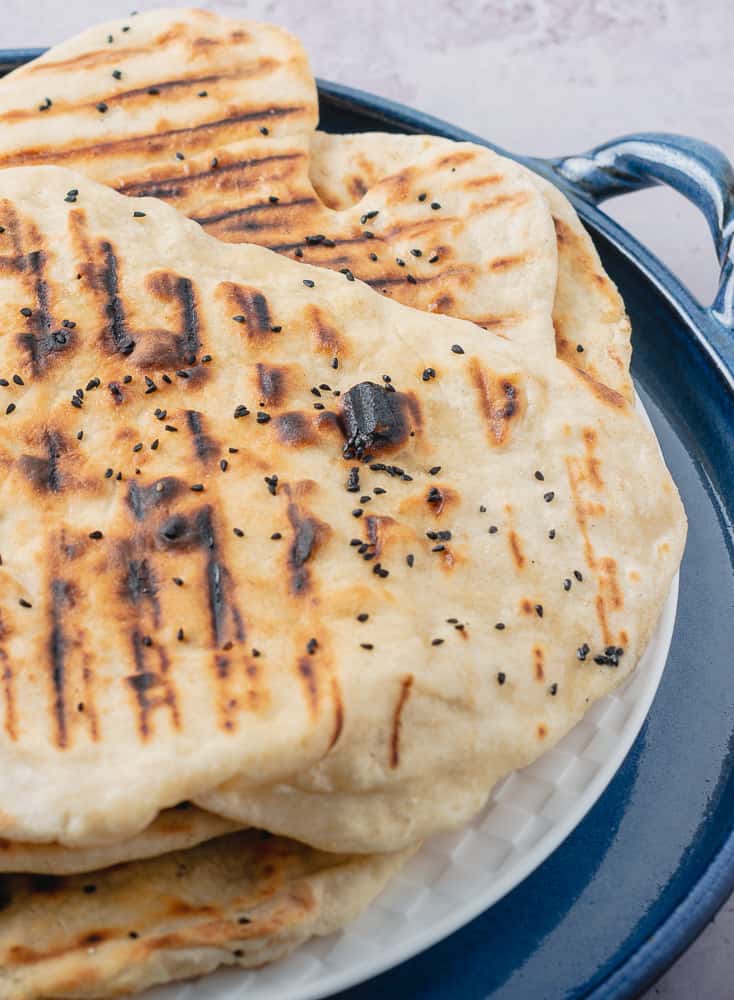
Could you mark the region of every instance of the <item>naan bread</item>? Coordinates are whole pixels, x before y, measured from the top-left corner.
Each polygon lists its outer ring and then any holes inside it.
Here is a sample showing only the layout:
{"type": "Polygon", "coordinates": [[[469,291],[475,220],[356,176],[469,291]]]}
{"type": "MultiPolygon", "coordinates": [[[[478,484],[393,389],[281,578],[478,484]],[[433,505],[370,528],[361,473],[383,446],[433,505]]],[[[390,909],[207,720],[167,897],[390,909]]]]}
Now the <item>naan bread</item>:
{"type": "Polygon", "coordinates": [[[112,997],[183,978],[200,975],[224,964],[252,968],[281,957],[312,937],[332,933],[354,918],[373,900],[408,856],[389,854],[358,858],[324,854],[299,844],[254,830],[220,838],[190,849],[81,876],[62,878],[17,875],[0,877],[0,994],[4,1000],[39,1000],[112,997]]]}
{"type": "MultiPolygon", "coordinates": [[[[217,808],[244,824],[258,795],[342,794],[347,805],[325,838],[357,850],[391,850],[464,820],[501,774],[531,760],[561,737],[594,701],[629,675],[647,642],[680,559],[686,529],[682,506],[650,431],[621,396],[554,359],[538,359],[473,324],[403,308],[346,275],[294,263],[257,246],[223,244],[161,202],[126,198],[58,167],[0,171],[0,370],[7,372],[8,425],[0,453],[5,499],[0,520],[3,687],[0,721],[0,823],[7,838],[80,844],[134,835],[165,807],[187,798],[206,806],[207,793],[236,776],[236,786],[217,795],[217,808]],[[481,774],[471,809],[437,799],[433,778],[481,774]],[[369,799],[401,802],[384,829],[374,827],[369,799]]],[[[303,840],[321,843],[320,816],[291,815],[303,840]]]]}
{"type": "Polygon", "coordinates": [[[206,841],[235,831],[239,828],[238,824],[185,803],[181,806],[163,811],[145,830],[129,839],[99,846],[72,848],[55,843],[47,844],[21,843],[0,839],[0,873],[24,872],[37,874],[68,875],[92,871],[126,862],[158,856],[162,854],[189,848],[206,841]]]}
{"type": "Polygon", "coordinates": [[[286,136],[312,132],[318,119],[317,93],[305,51],[295,37],[279,27],[224,18],[208,11],[193,9],[162,9],[92,27],[4,77],[0,84],[0,167],[53,163],[81,170],[98,180],[153,162],[183,162],[186,157],[218,145],[251,137],[286,136]]]}
{"type": "MultiPolygon", "coordinates": [[[[553,185],[537,174],[526,171],[527,176],[542,194],[552,215],[558,246],[558,276],[553,309],[556,355],[632,400],[633,392],[629,369],[631,352],[630,325],[622,299],[614,283],[605,273],[593,243],[568,199],[553,185]]],[[[338,135],[316,132],[311,139],[310,177],[323,203],[340,212],[363,200],[368,191],[387,177],[398,174],[416,158],[443,141],[431,136],[372,133],[338,135]]],[[[461,309],[453,314],[468,318],[461,309]]]]}
{"type": "Polygon", "coordinates": [[[316,94],[302,50],[291,37],[268,25],[240,24],[196,11],[162,11],[92,29],[0,82],[0,112],[15,125],[0,137],[0,164],[48,162],[72,165],[128,194],[161,196],[222,240],[256,242],[324,266],[346,269],[402,303],[469,319],[511,338],[533,352],[548,351],[555,340],[558,355],[631,399],[629,325],[621,299],[602,268],[595,249],[567,200],[543,179],[481,147],[424,136],[311,134],[316,120],[316,94]],[[26,80],[55,98],[45,112],[29,106],[26,80]],[[263,134],[258,113],[277,94],[276,115],[263,134]],[[557,229],[558,265],[551,221],[533,187],[541,187],[557,229]],[[242,69],[232,72],[225,40],[242,54],[242,69]],[[89,128],[106,130],[102,150],[85,138],[89,128]],[[441,207],[428,216],[414,200],[420,195],[441,207]],[[112,57],[121,81],[99,75],[112,57]],[[63,73],[66,108],[56,100],[63,73]],[[130,98],[127,78],[135,78],[136,93],[130,98]],[[101,99],[109,111],[101,115],[95,107],[101,99]],[[194,59],[195,72],[179,70],[194,59]],[[67,77],[76,100],[68,101],[67,77]],[[326,235],[321,244],[305,238],[326,235]],[[196,97],[205,84],[207,98],[196,97]]]}

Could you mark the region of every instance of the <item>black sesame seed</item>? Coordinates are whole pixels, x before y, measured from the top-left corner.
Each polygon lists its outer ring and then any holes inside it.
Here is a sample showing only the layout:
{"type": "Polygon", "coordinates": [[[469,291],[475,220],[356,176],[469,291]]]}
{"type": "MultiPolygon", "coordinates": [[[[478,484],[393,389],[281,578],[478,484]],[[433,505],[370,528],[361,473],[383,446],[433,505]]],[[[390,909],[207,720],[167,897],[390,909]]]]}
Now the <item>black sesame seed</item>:
{"type": "Polygon", "coordinates": [[[157,450],[159,446],[159,439],[155,438],[157,439],[154,439],[150,446],[151,450],[157,450]]]}
{"type": "Polygon", "coordinates": [[[558,684],[556,683],[552,683],[554,684],[551,684],[548,690],[550,695],[554,697],[557,693],[558,689],[558,684]]]}
{"type": "Polygon", "coordinates": [[[556,533],[555,529],[550,529],[548,533],[548,538],[551,540],[555,539],[556,535],[556,533]]]}
{"type": "Polygon", "coordinates": [[[369,619],[369,615],[366,613],[361,613],[356,616],[356,620],[360,622],[365,622],[369,619]]]}
{"type": "Polygon", "coordinates": [[[356,508],[351,511],[353,517],[358,518],[362,516],[364,512],[362,508],[356,508]]]}
{"type": "Polygon", "coordinates": [[[23,386],[24,382],[20,375],[16,374],[14,374],[12,379],[15,384],[19,386],[23,386]]]}
{"type": "Polygon", "coordinates": [[[337,357],[333,357],[331,363],[331,367],[336,370],[339,366],[339,362],[337,357]]]}
{"type": "Polygon", "coordinates": [[[271,540],[278,540],[282,539],[282,534],[279,532],[275,532],[270,535],[271,540]]]}
{"type": "Polygon", "coordinates": [[[99,102],[96,106],[97,110],[101,113],[106,113],[108,109],[108,105],[104,102],[99,102]]]}
{"type": "Polygon", "coordinates": [[[259,424],[264,424],[270,421],[271,418],[269,414],[263,411],[258,411],[256,419],[259,424]]]}
{"type": "Polygon", "coordinates": [[[412,248],[409,252],[415,257],[420,257],[422,256],[422,252],[421,250],[416,248],[412,248]]]}
{"type": "Polygon", "coordinates": [[[83,892],[86,894],[92,894],[96,892],[96,885],[92,884],[87,884],[83,886],[83,892]]]}
{"type": "MultiPolygon", "coordinates": [[[[6,408],[5,415],[10,415],[16,408],[16,404],[11,402],[6,408]]],[[[73,402],[77,401],[79,406],[81,406],[81,402],[74,397],[73,402]]]]}
{"type": "Polygon", "coordinates": [[[324,410],[326,406],[322,403],[317,402],[313,404],[313,408],[317,410],[324,410]]]}
{"type": "Polygon", "coordinates": [[[577,344],[576,349],[577,353],[582,353],[584,352],[584,348],[582,344],[577,344]]]}
{"type": "Polygon", "coordinates": [[[133,217],[136,218],[142,218],[146,216],[146,213],[138,210],[137,210],[133,212],[133,217]]]}
{"type": "Polygon", "coordinates": [[[175,373],[177,377],[184,379],[188,379],[190,377],[190,373],[188,371],[184,370],[177,370],[175,373]]]}
{"type": "Polygon", "coordinates": [[[497,622],[494,626],[496,630],[500,630],[500,631],[505,629],[505,624],[501,622],[497,622]]]}
{"type": "Polygon", "coordinates": [[[114,79],[120,80],[122,77],[122,73],[121,71],[116,69],[112,71],[112,75],[114,79]]]}
{"type": "Polygon", "coordinates": [[[265,126],[261,126],[259,130],[261,134],[265,136],[269,134],[269,129],[265,126]]]}
{"type": "Polygon", "coordinates": [[[143,638],[142,636],[142,641],[143,645],[147,647],[151,647],[153,645],[153,641],[151,637],[149,636],[144,636],[143,638]]]}
{"type": "Polygon", "coordinates": [[[134,447],[133,445],[133,452],[139,452],[141,451],[143,447],[143,443],[142,442],[138,442],[134,447]]]}
{"type": "Polygon", "coordinates": [[[584,661],[590,651],[589,645],[585,643],[577,649],[576,653],[577,657],[580,661],[584,661]]]}
{"type": "Polygon", "coordinates": [[[438,474],[441,470],[441,466],[434,466],[429,469],[429,474],[433,476],[434,475],[438,474]]]}
{"type": "Polygon", "coordinates": [[[250,412],[248,408],[244,404],[240,404],[235,408],[234,413],[234,418],[237,419],[247,416],[250,412]]]}
{"type": "Polygon", "coordinates": [[[378,257],[376,253],[372,252],[370,252],[369,257],[369,259],[373,261],[377,261],[378,257]]]}
{"type": "Polygon", "coordinates": [[[177,586],[183,586],[184,581],[180,578],[178,577],[174,577],[173,579],[172,577],[172,582],[177,586]]]}
{"type": "Polygon", "coordinates": [[[432,647],[433,646],[438,646],[444,643],[444,639],[440,638],[434,638],[431,642],[432,647]]]}
{"type": "Polygon", "coordinates": [[[183,641],[184,639],[184,632],[183,628],[179,628],[177,633],[177,637],[178,641],[183,641]]]}
{"type": "Polygon", "coordinates": [[[573,570],[573,574],[577,581],[582,582],[583,580],[583,576],[581,572],[577,570],[573,570]]]}
{"type": "Polygon", "coordinates": [[[408,274],[406,277],[407,282],[414,285],[417,284],[417,280],[412,274],[408,274]]]}
{"type": "Polygon", "coordinates": [[[315,282],[313,280],[309,279],[303,279],[303,283],[305,287],[312,288],[315,286],[315,282]]]}
{"type": "Polygon", "coordinates": [[[459,344],[455,344],[451,346],[451,351],[456,354],[460,355],[464,355],[464,349],[459,344]]]}
{"type": "Polygon", "coordinates": [[[438,210],[441,208],[441,204],[438,202],[432,202],[430,206],[432,210],[438,210]]]}
{"type": "Polygon", "coordinates": [[[234,528],[233,529],[233,533],[238,537],[244,537],[244,532],[241,528],[236,527],[234,528]]]}
{"type": "Polygon", "coordinates": [[[434,263],[438,262],[439,258],[439,254],[433,254],[428,260],[429,263],[434,263]]]}
{"type": "Polygon", "coordinates": [[[220,468],[223,472],[227,470],[229,462],[225,459],[221,459],[219,465],[220,463],[220,468]]]}
{"type": "Polygon", "coordinates": [[[318,647],[318,642],[316,638],[310,638],[306,646],[307,653],[310,655],[313,655],[318,647]]]}
{"type": "Polygon", "coordinates": [[[77,438],[77,440],[82,440],[84,432],[82,431],[84,430],[79,430],[81,431],[78,431],[76,436],[77,438]]]}
{"type": "Polygon", "coordinates": [[[572,583],[571,579],[567,578],[563,580],[563,589],[566,591],[570,591],[571,587],[572,587],[572,583]]]}
{"type": "Polygon", "coordinates": [[[204,490],[204,485],[202,484],[194,484],[191,486],[191,490],[195,492],[203,492],[204,490]]]}
{"type": "Polygon", "coordinates": [[[234,447],[229,447],[227,451],[231,454],[237,454],[239,451],[239,449],[234,447]]]}
{"type": "Polygon", "coordinates": [[[175,157],[180,161],[184,160],[185,159],[185,155],[181,152],[176,152],[175,157]]]}
{"type": "Polygon", "coordinates": [[[406,557],[406,562],[409,567],[413,567],[414,563],[414,555],[410,552],[406,557]]]}
{"type": "Polygon", "coordinates": [[[108,468],[105,470],[104,477],[106,478],[110,478],[114,475],[114,471],[112,468],[108,468]]]}
{"type": "Polygon", "coordinates": [[[274,195],[270,195],[269,198],[269,202],[272,204],[277,204],[279,201],[279,197],[274,195]]]}
{"type": "Polygon", "coordinates": [[[506,679],[506,674],[503,672],[498,672],[497,677],[497,681],[500,686],[501,686],[505,683],[506,679]]]}
{"type": "Polygon", "coordinates": [[[24,307],[20,309],[20,314],[24,316],[24,317],[28,317],[32,316],[32,311],[29,307],[24,307]]]}
{"type": "Polygon", "coordinates": [[[205,90],[201,90],[203,91],[198,92],[197,96],[201,98],[204,98],[208,96],[208,92],[205,90]]]}
{"type": "Polygon", "coordinates": [[[543,607],[540,603],[535,605],[535,610],[538,617],[542,618],[544,612],[543,607]]]}
{"type": "Polygon", "coordinates": [[[555,494],[553,491],[548,491],[550,492],[546,492],[543,496],[544,501],[548,503],[552,501],[553,501],[555,494]]]}
{"type": "Polygon", "coordinates": [[[102,539],[103,535],[102,531],[98,530],[93,530],[88,536],[90,539],[97,540],[102,539]]]}
{"type": "Polygon", "coordinates": [[[20,606],[26,608],[32,608],[32,604],[25,599],[20,597],[19,602],[20,606]]]}
{"type": "Polygon", "coordinates": [[[52,102],[50,98],[45,97],[43,103],[38,106],[38,111],[46,111],[52,106],[52,102]]]}
{"type": "Polygon", "coordinates": [[[209,354],[207,354],[201,357],[201,363],[206,364],[211,362],[213,357],[209,354]]]}
{"type": "Polygon", "coordinates": [[[536,470],[534,474],[535,479],[539,481],[544,481],[544,476],[542,472],[538,470],[536,470]]]}
{"type": "Polygon", "coordinates": [[[0,386],[5,387],[9,387],[10,383],[7,379],[1,378],[0,379],[0,386]]]}
{"type": "Polygon", "coordinates": [[[341,268],[340,273],[344,274],[348,281],[352,282],[356,280],[352,272],[349,268],[341,268]]]}
{"type": "Polygon", "coordinates": [[[427,193],[423,192],[418,195],[418,199],[416,199],[420,202],[424,202],[427,197],[427,193]]]}

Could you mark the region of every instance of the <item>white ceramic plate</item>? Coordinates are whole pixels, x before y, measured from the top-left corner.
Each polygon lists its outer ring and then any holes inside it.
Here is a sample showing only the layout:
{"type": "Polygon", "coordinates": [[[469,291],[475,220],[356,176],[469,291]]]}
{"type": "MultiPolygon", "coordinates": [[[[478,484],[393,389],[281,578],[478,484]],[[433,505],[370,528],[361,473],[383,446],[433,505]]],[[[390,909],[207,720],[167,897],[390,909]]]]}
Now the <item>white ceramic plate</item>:
{"type": "Polygon", "coordinates": [[[637,737],[661,681],[673,633],[678,597],[678,578],[676,574],[653,637],[633,675],[619,689],[599,700],[563,740],[524,770],[510,774],[495,787],[485,808],[462,831],[430,838],[364,914],[338,934],[312,940],[285,959],[257,971],[224,969],[201,979],[150,990],[141,1000],[316,1000],[373,977],[438,942],[498,901],[538,867],[583,819],[617,771],[637,737]]]}

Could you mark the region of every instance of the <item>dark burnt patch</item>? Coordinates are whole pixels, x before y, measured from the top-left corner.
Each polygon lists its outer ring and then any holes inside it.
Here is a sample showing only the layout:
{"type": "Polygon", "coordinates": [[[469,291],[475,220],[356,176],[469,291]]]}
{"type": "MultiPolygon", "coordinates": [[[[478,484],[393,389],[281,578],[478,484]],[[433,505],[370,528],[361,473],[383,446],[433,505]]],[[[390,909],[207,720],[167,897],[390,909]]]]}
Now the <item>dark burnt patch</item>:
{"type": "Polygon", "coordinates": [[[269,366],[259,362],[256,366],[257,380],[257,386],[259,397],[266,405],[277,406],[283,402],[287,392],[288,370],[285,366],[269,366]]]}
{"type": "Polygon", "coordinates": [[[155,622],[159,617],[158,586],[155,573],[149,561],[145,558],[131,558],[126,562],[121,591],[121,597],[136,606],[147,600],[151,605],[155,622]]]}
{"type": "Polygon", "coordinates": [[[315,660],[312,656],[302,656],[298,661],[297,668],[305,689],[311,716],[314,718],[318,716],[319,706],[319,691],[315,660]]]}
{"type": "Polygon", "coordinates": [[[256,233],[266,230],[276,228],[281,229],[283,225],[284,213],[296,208],[318,204],[318,199],[311,197],[305,197],[274,203],[266,201],[224,211],[213,215],[193,218],[203,227],[219,225],[224,222],[228,224],[226,228],[228,232],[245,232],[256,233]]]}
{"type": "Polygon", "coordinates": [[[212,637],[216,646],[221,648],[234,641],[243,642],[245,638],[245,630],[240,612],[231,595],[232,586],[229,572],[221,557],[214,527],[211,507],[206,506],[195,515],[195,526],[202,546],[207,553],[205,572],[212,637]]]}
{"type": "Polygon", "coordinates": [[[382,553],[387,533],[391,525],[396,523],[392,517],[384,516],[369,515],[364,519],[367,541],[370,547],[370,553],[373,553],[375,558],[379,558],[382,553]]]}
{"type": "Polygon", "coordinates": [[[160,198],[164,200],[180,198],[186,189],[197,184],[201,181],[207,181],[215,177],[219,181],[228,175],[243,173],[249,169],[259,169],[271,164],[275,161],[286,161],[303,159],[303,153],[288,153],[286,154],[275,154],[241,160],[237,159],[231,163],[223,163],[220,156],[217,166],[195,172],[170,176],[163,175],[125,184],[117,188],[119,193],[129,196],[143,196],[160,198]]]}
{"type": "Polygon", "coordinates": [[[597,381],[584,370],[571,366],[573,373],[583,380],[594,396],[603,403],[615,409],[625,409],[629,405],[623,396],[607,386],[597,381]]]}
{"type": "Polygon", "coordinates": [[[395,391],[391,392],[376,383],[366,381],[354,386],[342,394],[340,415],[342,432],[346,440],[343,451],[345,458],[361,457],[368,452],[373,454],[386,449],[398,447],[408,441],[414,409],[413,404],[405,394],[395,391]]]}
{"type": "Polygon", "coordinates": [[[62,474],[59,467],[59,459],[67,452],[67,446],[62,435],[53,431],[46,431],[44,435],[44,442],[46,449],[46,456],[22,455],[19,460],[19,467],[35,491],[45,493],[57,493],[61,491],[63,483],[62,474]]]}
{"type": "Polygon", "coordinates": [[[185,516],[181,514],[175,514],[165,520],[159,529],[156,538],[158,546],[165,549],[188,549],[200,545],[201,538],[198,526],[185,516]]]}
{"type": "Polygon", "coordinates": [[[150,511],[176,498],[185,488],[184,484],[175,477],[170,476],[162,478],[147,486],[141,486],[134,481],[130,483],[126,499],[129,508],[137,521],[143,521],[150,511]]]}
{"type": "Polygon", "coordinates": [[[316,306],[309,306],[305,314],[307,322],[312,332],[313,343],[314,347],[318,352],[326,354],[330,357],[341,357],[344,353],[342,341],[339,331],[325,316],[323,312],[316,306]]]}
{"type": "Polygon", "coordinates": [[[172,304],[176,312],[176,330],[160,329],[141,331],[137,334],[137,344],[134,360],[139,368],[172,368],[193,363],[200,348],[200,320],[195,286],[190,279],[168,271],[157,271],[147,277],[146,284],[150,292],[163,302],[172,304]]]}
{"type": "Polygon", "coordinates": [[[58,892],[64,887],[65,881],[63,877],[59,876],[39,874],[32,874],[27,878],[31,892],[43,895],[49,895],[58,892]]]}
{"type": "Polygon", "coordinates": [[[292,593],[299,595],[309,591],[312,583],[308,564],[312,559],[318,547],[323,541],[329,529],[325,523],[303,512],[297,503],[290,502],[287,509],[288,517],[294,532],[288,555],[288,562],[290,574],[290,589],[292,593]]]}
{"type": "Polygon", "coordinates": [[[297,411],[291,411],[279,415],[273,419],[273,425],[278,439],[282,444],[294,447],[313,445],[317,440],[317,435],[313,428],[311,415],[297,411]]]}

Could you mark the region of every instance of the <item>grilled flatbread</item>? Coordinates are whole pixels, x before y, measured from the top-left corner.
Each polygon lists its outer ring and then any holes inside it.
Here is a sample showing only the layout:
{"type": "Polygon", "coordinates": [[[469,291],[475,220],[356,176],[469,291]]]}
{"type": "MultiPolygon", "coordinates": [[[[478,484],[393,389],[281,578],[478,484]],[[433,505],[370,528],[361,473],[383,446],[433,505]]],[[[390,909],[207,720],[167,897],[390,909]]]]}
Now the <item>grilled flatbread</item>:
{"type": "Polygon", "coordinates": [[[316,88],[305,52],[296,38],[280,27],[225,18],[207,11],[192,9],[162,9],[92,27],[5,76],[0,86],[0,115],[3,125],[0,147],[0,167],[52,163],[81,170],[100,181],[125,170],[155,162],[185,162],[186,157],[219,145],[252,137],[285,136],[312,132],[318,117],[316,88]]]}
{"type": "Polygon", "coordinates": [[[255,242],[324,266],[346,269],[402,303],[472,320],[539,353],[555,342],[558,355],[631,399],[629,325],[619,294],[602,269],[596,251],[567,200],[544,180],[485,149],[426,136],[311,134],[316,120],[316,95],[303,52],[291,37],[267,25],[240,24],[196,11],[162,11],[92,29],[9,76],[0,86],[0,110],[13,125],[0,140],[0,165],[47,162],[73,165],[126,193],[162,197],[223,240],[255,242]],[[58,93],[63,73],[65,100],[40,111],[28,101],[27,80],[44,93],[58,93]],[[263,128],[261,111],[275,94],[274,119],[263,128]],[[538,185],[554,216],[556,235],[536,193],[538,185]],[[438,208],[428,216],[415,201],[422,196],[438,208]],[[233,72],[228,42],[242,61],[233,72]],[[122,79],[108,78],[111,59],[122,79]],[[102,130],[104,144],[89,142],[102,130]],[[182,74],[179,66],[192,64],[196,69],[182,74]],[[73,74],[70,100],[66,75],[73,74]],[[180,127],[194,114],[190,130],[180,127]],[[131,95],[128,77],[137,83],[131,95]]]}
{"type": "Polygon", "coordinates": [[[5,1000],[39,1000],[112,997],[183,978],[200,975],[225,964],[253,968],[283,956],[313,936],[328,934],[342,927],[370,903],[405,860],[406,854],[359,857],[328,855],[284,839],[250,831],[228,835],[194,848],[81,876],[62,878],[17,875],[0,877],[0,993],[5,1000]]]}
{"type": "MultiPolygon", "coordinates": [[[[567,198],[543,177],[528,171],[527,175],[542,194],[552,215],[558,246],[558,275],[553,311],[556,351],[559,357],[632,400],[632,386],[629,369],[631,351],[629,322],[622,299],[615,285],[605,272],[593,243],[567,198]]],[[[318,195],[325,204],[337,211],[343,211],[364,199],[368,192],[385,178],[397,175],[418,157],[442,142],[431,136],[412,136],[388,133],[338,135],[316,132],[311,139],[310,176],[318,195]]],[[[460,309],[452,315],[473,319],[460,309]]]]}
{"type": "MultiPolygon", "coordinates": [[[[0,171],[0,300],[7,429],[0,454],[6,500],[0,523],[4,682],[0,712],[0,825],[6,838],[81,844],[135,835],[164,807],[187,798],[206,806],[206,794],[236,776],[229,804],[218,794],[218,809],[248,824],[252,787],[269,788],[282,797],[342,792],[348,806],[326,836],[330,849],[391,850],[466,819],[500,774],[527,762],[559,739],[593,701],[629,675],[644,648],[680,559],[686,525],[680,501],[650,432],[622,397],[554,359],[537,359],[475,325],[402,307],[344,274],[294,263],[257,246],[223,244],[160,201],[127,199],[72,173],[50,167],[0,171]],[[470,808],[435,800],[432,778],[446,774],[483,776],[470,808]],[[384,829],[374,828],[369,799],[401,802],[384,829]]],[[[305,841],[322,842],[321,818],[313,812],[289,818],[305,841]]]]}
{"type": "Polygon", "coordinates": [[[19,872],[55,875],[69,875],[87,872],[131,861],[158,856],[162,854],[185,849],[237,830],[240,825],[197,808],[187,802],[178,807],[164,811],[143,831],[130,839],[102,845],[78,848],[65,847],[60,844],[22,843],[0,839],[0,873],[14,873],[19,872]]]}

